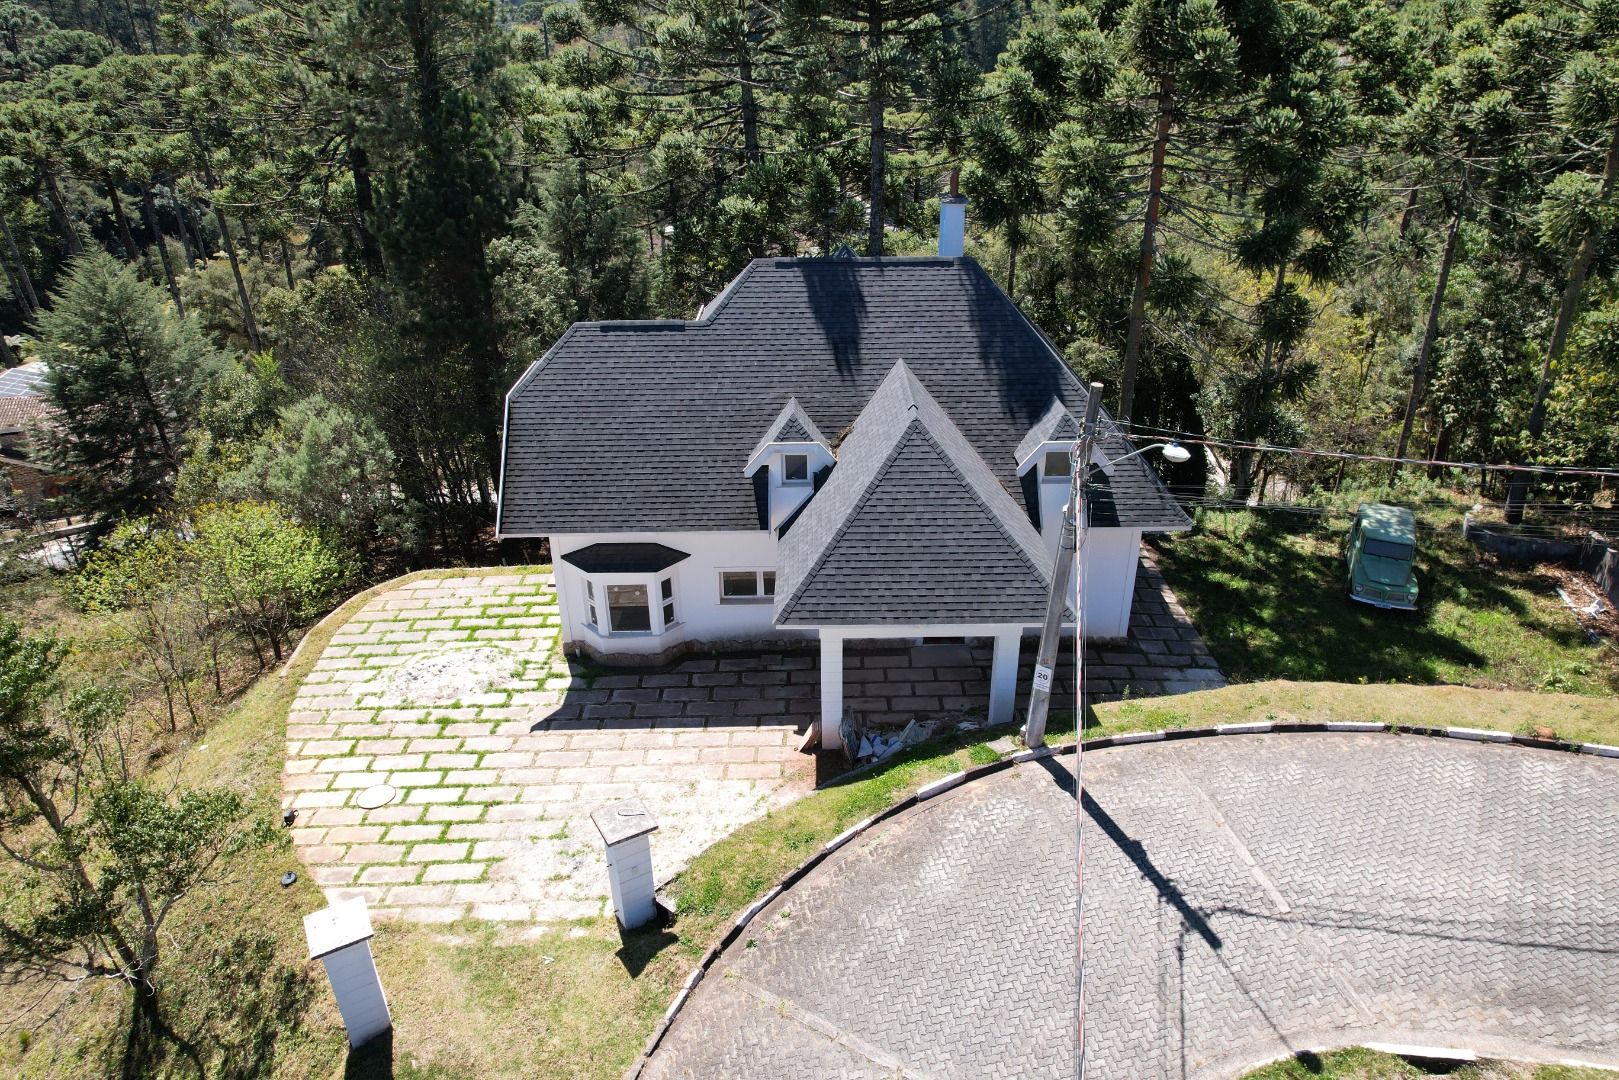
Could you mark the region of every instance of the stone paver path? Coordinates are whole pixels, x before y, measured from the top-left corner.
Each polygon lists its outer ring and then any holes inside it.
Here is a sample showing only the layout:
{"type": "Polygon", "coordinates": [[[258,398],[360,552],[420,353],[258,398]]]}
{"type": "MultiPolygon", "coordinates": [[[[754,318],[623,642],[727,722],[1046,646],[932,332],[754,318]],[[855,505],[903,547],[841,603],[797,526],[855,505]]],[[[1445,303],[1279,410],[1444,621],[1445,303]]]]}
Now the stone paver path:
{"type": "MultiPolygon", "coordinates": [[[[662,882],[720,836],[811,789],[813,761],[795,751],[803,728],[770,687],[741,687],[744,672],[720,672],[721,660],[694,660],[659,676],[604,676],[587,682],[558,657],[559,620],[550,575],[490,572],[407,581],[373,599],[337,632],[300,687],[289,714],[284,803],[299,812],[292,835],[313,878],[335,900],[361,894],[377,913],[438,922],[462,917],[549,921],[596,915],[606,910],[607,882],[600,841],[587,815],[604,803],[636,793],[660,821],[654,841],[654,871],[662,882]],[[398,790],[393,801],[374,810],[355,805],[360,791],[381,782],[398,790]],[[703,707],[669,706],[682,690],[703,707]]],[[[771,675],[785,687],[788,671],[771,675]]]]}
{"type": "MultiPolygon", "coordinates": [[[[1373,1041],[1464,1046],[1506,1058],[1570,1057],[1619,1066],[1619,762],[1509,747],[1385,735],[1260,735],[1141,745],[1086,754],[1088,1073],[1089,1080],[1229,1080],[1254,1064],[1301,1050],[1373,1041]]],[[[648,1080],[826,1080],[830,1078],[1053,1078],[1072,1076],[1075,991],[1072,756],[1022,765],[938,797],[855,840],[765,908],[700,985],[642,1074],[648,1080]]]]}

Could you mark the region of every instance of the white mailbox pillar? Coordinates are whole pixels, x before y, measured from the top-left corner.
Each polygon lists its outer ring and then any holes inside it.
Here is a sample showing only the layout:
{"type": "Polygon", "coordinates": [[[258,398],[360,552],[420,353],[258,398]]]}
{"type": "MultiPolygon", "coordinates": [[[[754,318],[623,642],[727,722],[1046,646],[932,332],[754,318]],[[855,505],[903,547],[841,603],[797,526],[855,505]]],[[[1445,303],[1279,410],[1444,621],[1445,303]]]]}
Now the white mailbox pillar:
{"type": "Polygon", "coordinates": [[[658,828],[652,816],[640,799],[632,798],[599,808],[592,813],[592,820],[600,832],[605,848],[612,902],[619,922],[625,929],[633,929],[652,921],[657,912],[650,852],[650,834],[658,828]]]}
{"type": "Polygon", "coordinates": [[[391,1028],[391,1017],[374,963],[369,943],[373,931],[364,898],[355,898],[305,916],[304,922],[310,959],[322,959],[352,1047],[358,1047],[391,1028]]]}

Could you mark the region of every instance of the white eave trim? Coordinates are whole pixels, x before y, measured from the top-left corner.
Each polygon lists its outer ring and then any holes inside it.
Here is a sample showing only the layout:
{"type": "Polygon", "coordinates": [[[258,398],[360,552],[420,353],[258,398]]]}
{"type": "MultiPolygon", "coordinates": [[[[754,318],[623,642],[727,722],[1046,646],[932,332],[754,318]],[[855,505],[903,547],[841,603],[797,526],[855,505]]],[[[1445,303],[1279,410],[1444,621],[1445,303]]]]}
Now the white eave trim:
{"type": "MultiPolygon", "coordinates": [[[[1040,463],[1048,452],[1072,453],[1077,443],[1077,438],[1076,439],[1051,440],[1040,443],[1025,457],[1017,461],[1017,474],[1020,478],[1040,463]]],[[[1110,478],[1113,474],[1113,468],[1099,447],[1093,445],[1091,461],[1093,465],[1100,466],[1110,478]]]]}
{"type": "Polygon", "coordinates": [[[831,463],[835,460],[828,447],[821,443],[812,441],[804,442],[774,442],[765,444],[748,461],[741,475],[750,479],[758,470],[766,465],[771,457],[777,454],[796,453],[804,453],[819,460],[819,465],[811,465],[811,476],[820,467],[831,463]]]}

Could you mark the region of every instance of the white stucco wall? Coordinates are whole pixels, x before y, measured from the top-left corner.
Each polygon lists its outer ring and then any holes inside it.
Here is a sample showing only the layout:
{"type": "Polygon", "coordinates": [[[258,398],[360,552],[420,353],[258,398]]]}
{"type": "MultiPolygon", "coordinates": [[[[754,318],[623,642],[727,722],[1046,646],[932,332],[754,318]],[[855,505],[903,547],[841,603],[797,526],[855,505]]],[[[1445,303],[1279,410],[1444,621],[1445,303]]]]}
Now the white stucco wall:
{"type": "Polygon", "coordinates": [[[775,629],[773,598],[756,601],[721,601],[720,572],[726,570],[776,570],[776,538],[771,531],[739,531],[558,534],[550,538],[566,643],[587,643],[600,653],[654,654],[689,641],[754,640],[775,637],[813,637],[813,633],[775,629]],[[660,635],[603,635],[589,625],[586,618],[584,574],[563,559],[564,554],[598,543],[657,543],[691,554],[668,570],[674,581],[677,626],[660,635]]]}
{"type": "MultiPolygon", "coordinates": [[[[1084,566],[1090,572],[1085,584],[1084,602],[1087,637],[1122,639],[1127,636],[1142,535],[1141,530],[1114,528],[1092,528],[1088,532],[1085,544],[1084,566]]],[[[1054,556],[1060,537],[1062,514],[1069,490],[1067,482],[1045,482],[1043,475],[1039,488],[1041,507],[1041,532],[1049,554],[1054,556]]]]}
{"type": "MultiPolygon", "coordinates": [[[[749,641],[776,638],[814,639],[814,629],[781,630],[774,626],[774,598],[756,601],[721,600],[720,572],[727,570],[775,570],[778,544],[772,531],[741,531],[558,534],[550,538],[565,643],[586,645],[599,654],[654,655],[689,642],[749,641]],[[586,620],[585,575],[562,558],[565,554],[598,543],[658,543],[691,554],[667,571],[674,584],[677,625],[663,634],[602,634],[586,620]]],[[[1094,639],[1127,637],[1141,537],[1140,530],[1094,528],[1087,535],[1084,557],[1088,575],[1085,585],[1086,634],[1094,639]]],[[[1054,551],[1061,508],[1043,518],[1048,545],[1054,551]]],[[[1038,629],[1038,614],[1030,621],[1030,629],[1038,629]]],[[[611,576],[597,581],[633,580],[611,576]]],[[[940,636],[936,629],[924,633],[940,636]]]]}
{"type": "Polygon", "coordinates": [[[1086,638],[1126,638],[1128,631],[1142,535],[1140,530],[1116,528],[1093,528],[1088,531],[1084,544],[1083,565],[1087,573],[1083,592],[1086,638]]]}

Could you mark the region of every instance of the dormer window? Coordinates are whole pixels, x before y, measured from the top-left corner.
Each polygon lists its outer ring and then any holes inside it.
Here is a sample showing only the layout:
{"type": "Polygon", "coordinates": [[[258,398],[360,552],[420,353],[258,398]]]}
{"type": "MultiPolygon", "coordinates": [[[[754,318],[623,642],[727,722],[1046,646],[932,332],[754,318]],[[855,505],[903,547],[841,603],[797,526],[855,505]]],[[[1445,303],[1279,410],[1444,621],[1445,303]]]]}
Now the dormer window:
{"type": "Polygon", "coordinates": [[[760,512],[760,528],[776,530],[813,496],[817,477],[835,463],[830,445],[795,399],[790,398],[755,447],[743,470],[743,476],[753,479],[760,512]]]}
{"type": "Polygon", "coordinates": [[[1069,483],[1072,474],[1071,459],[1071,451],[1066,449],[1048,451],[1044,456],[1042,471],[1042,481],[1048,483],[1069,483]]]}

